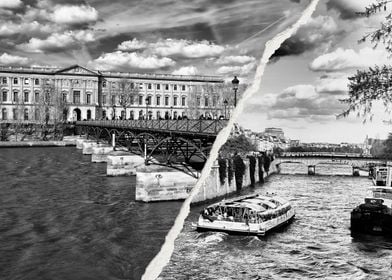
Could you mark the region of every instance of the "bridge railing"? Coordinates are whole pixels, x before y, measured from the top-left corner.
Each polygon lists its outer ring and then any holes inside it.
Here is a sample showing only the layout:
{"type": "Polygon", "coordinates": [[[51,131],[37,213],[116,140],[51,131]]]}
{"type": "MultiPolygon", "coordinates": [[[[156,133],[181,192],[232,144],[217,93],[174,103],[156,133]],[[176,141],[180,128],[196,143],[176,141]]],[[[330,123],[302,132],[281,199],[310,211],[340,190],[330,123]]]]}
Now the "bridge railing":
{"type": "Polygon", "coordinates": [[[359,153],[351,153],[331,152],[284,152],[279,156],[282,157],[341,157],[360,158],[372,158],[372,156],[359,153]]]}
{"type": "Polygon", "coordinates": [[[227,125],[228,120],[195,120],[188,119],[184,120],[113,120],[91,121],[80,121],[76,122],[76,126],[91,126],[111,128],[130,129],[143,129],[155,131],[175,132],[190,133],[211,135],[215,135],[227,125]]]}

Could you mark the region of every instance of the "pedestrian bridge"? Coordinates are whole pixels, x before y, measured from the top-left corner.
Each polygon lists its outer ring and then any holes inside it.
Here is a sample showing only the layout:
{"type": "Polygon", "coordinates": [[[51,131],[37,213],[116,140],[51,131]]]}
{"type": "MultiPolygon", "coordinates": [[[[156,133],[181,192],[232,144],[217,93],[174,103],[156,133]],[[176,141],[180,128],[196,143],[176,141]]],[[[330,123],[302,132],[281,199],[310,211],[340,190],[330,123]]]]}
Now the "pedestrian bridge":
{"type": "Polygon", "coordinates": [[[124,120],[102,121],[79,121],[74,124],[76,133],[86,135],[90,139],[111,143],[114,137],[116,148],[125,148],[130,152],[145,157],[145,164],[155,164],[168,166],[179,169],[179,165],[184,172],[189,173],[191,169],[201,170],[208,157],[213,144],[217,135],[227,124],[227,120],[199,120],[183,119],[181,120],[124,120]]]}
{"type": "Polygon", "coordinates": [[[344,153],[322,152],[285,152],[280,155],[276,158],[276,163],[279,168],[282,163],[299,163],[308,166],[308,174],[313,176],[316,172],[316,166],[322,164],[332,164],[334,163],[344,165],[352,166],[353,170],[353,175],[357,173],[359,169],[364,169],[368,170],[371,166],[387,164],[387,160],[380,158],[375,158],[371,156],[357,153],[344,153]]]}

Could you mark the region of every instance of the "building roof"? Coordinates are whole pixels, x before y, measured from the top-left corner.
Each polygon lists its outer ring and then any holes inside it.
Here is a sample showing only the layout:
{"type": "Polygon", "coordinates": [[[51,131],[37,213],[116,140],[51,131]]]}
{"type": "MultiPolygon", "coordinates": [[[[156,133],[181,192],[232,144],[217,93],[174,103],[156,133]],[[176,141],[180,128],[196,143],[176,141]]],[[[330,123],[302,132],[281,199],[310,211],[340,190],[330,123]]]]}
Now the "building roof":
{"type": "Polygon", "coordinates": [[[66,67],[62,68],[56,67],[24,67],[2,66],[0,64],[0,73],[8,73],[31,74],[36,74],[57,75],[62,74],[90,76],[100,76],[114,78],[129,78],[134,79],[157,80],[183,81],[196,82],[204,82],[223,83],[224,81],[222,77],[218,76],[186,75],[159,74],[157,73],[138,73],[122,72],[108,71],[92,70],[82,66],[78,65],[73,65],[66,67]]]}

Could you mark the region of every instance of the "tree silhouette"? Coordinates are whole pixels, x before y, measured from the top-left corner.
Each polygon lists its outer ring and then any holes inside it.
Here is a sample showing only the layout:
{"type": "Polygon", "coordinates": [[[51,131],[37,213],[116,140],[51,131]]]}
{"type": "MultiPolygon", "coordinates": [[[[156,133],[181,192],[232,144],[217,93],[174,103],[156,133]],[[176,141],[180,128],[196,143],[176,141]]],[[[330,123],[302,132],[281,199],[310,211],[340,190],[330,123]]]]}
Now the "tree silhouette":
{"type": "MultiPolygon", "coordinates": [[[[372,109],[374,101],[382,101],[386,111],[390,113],[392,108],[392,67],[384,65],[372,67],[367,70],[358,70],[357,73],[349,78],[348,91],[348,98],[340,100],[342,102],[347,104],[347,109],[337,116],[338,118],[347,116],[351,113],[356,112],[358,117],[364,117],[364,123],[367,119],[372,120],[373,116],[372,109]]],[[[381,24],[381,26],[368,34],[364,35],[359,41],[360,42],[370,41],[375,48],[380,43],[384,44],[387,51],[392,54],[392,14],[389,13],[381,24]]],[[[360,12],[357,14],[368,17],[376,13],[383,11],[387,11],[387,4],[392,1],[392,0],[381,0],[366,7],[364,12],[360,12]]]]}

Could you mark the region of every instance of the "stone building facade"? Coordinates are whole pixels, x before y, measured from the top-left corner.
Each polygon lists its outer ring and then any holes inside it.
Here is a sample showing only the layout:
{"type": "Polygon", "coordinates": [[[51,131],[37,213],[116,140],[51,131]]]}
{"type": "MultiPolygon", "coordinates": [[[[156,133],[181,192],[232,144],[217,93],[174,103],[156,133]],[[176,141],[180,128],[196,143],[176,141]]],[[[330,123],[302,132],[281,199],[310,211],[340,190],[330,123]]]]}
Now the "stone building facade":
{"type": "Polygon", "coordinates": [[[223,103],[225,96],[223,78],[211,76],[188,76],[164,74],[135,74],[123,72],[94,71],[78,65],[74,65],[66,68],[44,68],[0,67],[0,120],[37,120],[39,98],[47,86],[51,85],[55,92],[60,95],[67,107],[63,117],[68,121],[96,119],[175,119],[184,117],[193,118],[218,118],[224,116],[225,109],[223,103]],[[132,97],[126,106],[121,105],[121,98],[120,83],[127,83],[132,89],[132,97]]]}

